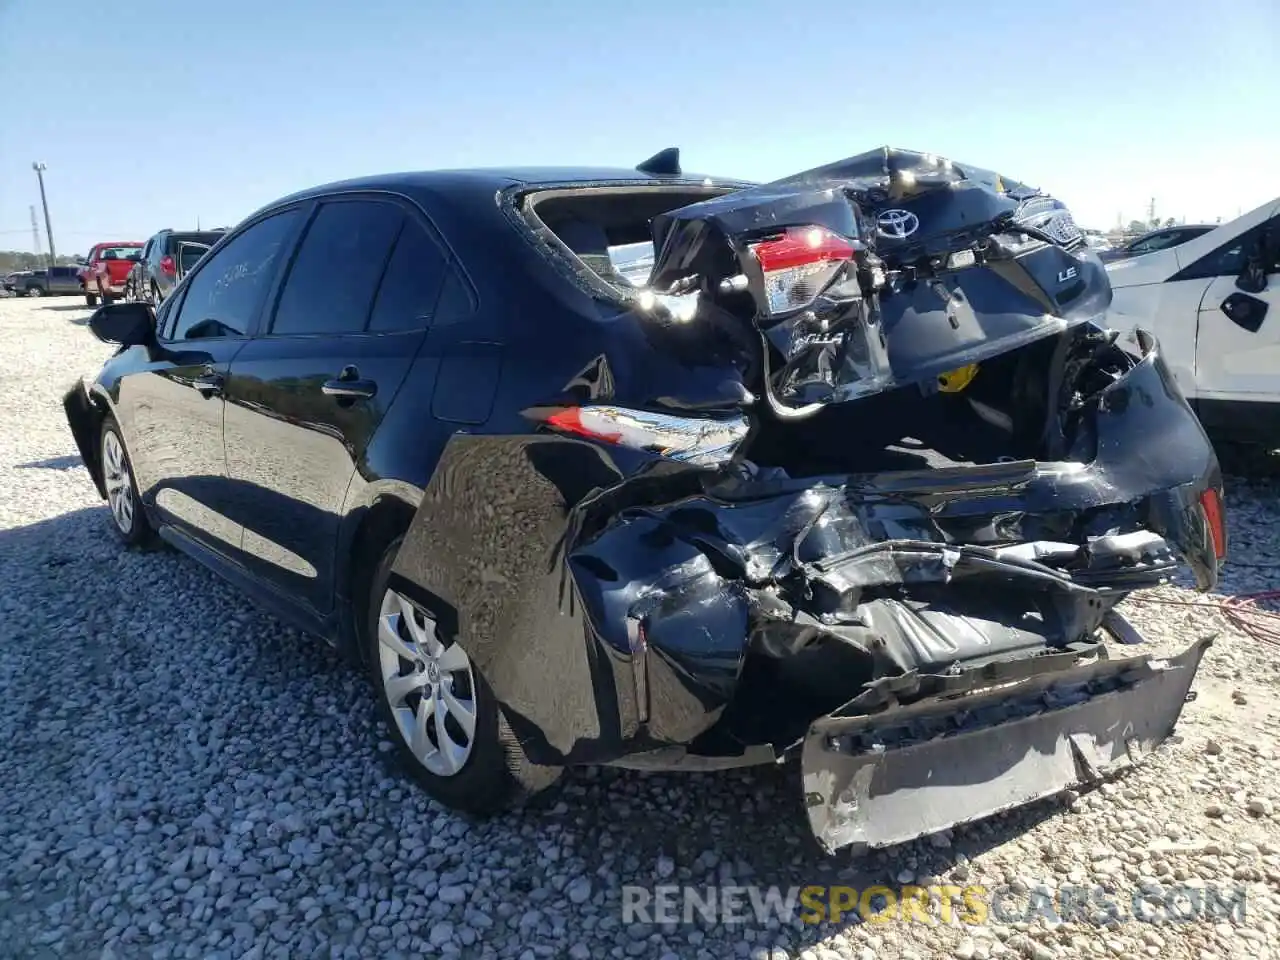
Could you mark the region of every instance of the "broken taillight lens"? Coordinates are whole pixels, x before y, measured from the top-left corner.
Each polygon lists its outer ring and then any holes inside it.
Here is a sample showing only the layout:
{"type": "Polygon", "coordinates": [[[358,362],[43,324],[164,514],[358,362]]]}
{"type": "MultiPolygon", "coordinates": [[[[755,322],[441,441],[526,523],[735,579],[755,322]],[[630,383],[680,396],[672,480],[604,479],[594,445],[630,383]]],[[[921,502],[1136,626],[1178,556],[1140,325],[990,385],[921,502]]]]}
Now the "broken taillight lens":
{"type": "Polygon", "coordinates": [[[845,263],[853,259],[856,249],[851,242],[822,226],[790,227],[781,236],[749,245],[763,272],[765,297],[770,315],[776,315],[807,306],[830,284],[845,263]]]}
{"type": "Polygon", "coordinates": [[[589,405],[544,409],[533,416],[556,430],[605,443],[653,453],[693,465],[714,465],[728,461],[748,432],[747,420],[741,415],[719,418],[678,416],[607,405],[589,405]]]}
{"type": "Polygon", "coordinates": [[[1227,552],[1227,542],[1221,495],[1216,488],[1210,487],[1201,493],[1199,498],[1213,546],[1216,559],[1220,561],[1226,560],[1227,552]]]}

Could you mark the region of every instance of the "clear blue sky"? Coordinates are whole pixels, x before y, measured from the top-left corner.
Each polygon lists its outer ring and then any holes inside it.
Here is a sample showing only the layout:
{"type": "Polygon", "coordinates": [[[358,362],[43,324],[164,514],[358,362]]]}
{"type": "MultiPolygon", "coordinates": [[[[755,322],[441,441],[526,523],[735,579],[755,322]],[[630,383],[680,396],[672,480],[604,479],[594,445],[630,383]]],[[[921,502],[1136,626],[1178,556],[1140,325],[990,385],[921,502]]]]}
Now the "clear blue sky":
{"type": "Polygon", "coordinates": [[[1084,224],[1104,228],[1141,214],[1152,195],[1162,216],[1226,219],[1280,194],[1280,4],[1275,0],[1078,0],[1001,0],[968,4],[682,0],[635,2],[440,0],[248,0],[160,4],[121,0],[0,0],[0,248],[30,249],[29,205],[39,201],[31,160],[43,160],[58,251],[83,253],[97,239],[144,238],[163,226],[232,224],[259,205],[298,188],[350,176],[395,170],[503,164],[584,163],[630,166],[667,144],[680,145],[686,168],[764,180],[888,143],[1002,170],[1063,197],[1084,224]]]}

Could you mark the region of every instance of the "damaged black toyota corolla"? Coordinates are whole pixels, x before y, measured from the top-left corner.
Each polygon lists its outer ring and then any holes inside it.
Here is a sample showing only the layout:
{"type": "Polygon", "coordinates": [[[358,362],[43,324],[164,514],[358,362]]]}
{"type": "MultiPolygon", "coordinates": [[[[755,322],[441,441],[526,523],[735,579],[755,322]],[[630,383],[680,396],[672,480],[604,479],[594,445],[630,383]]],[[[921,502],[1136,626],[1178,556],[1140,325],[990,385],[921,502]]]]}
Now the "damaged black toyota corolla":
{"type": "Polygon", "coordinates": [[[682,174],[674,150],[629,170],[472,171],[395,175],[320,187],[271,204],[226,235],[153,315],[142,303],[105,306],[91,321],[97,335],[122,346],[95,380],[74,386],[64,401],[75,437],[122,538],[136,544],[157,533],[299,625],[351,651],[374,679],[383,715],[413,770],[439,800],[466,811],[493,812],[550,783],[568,763],[703,770],[799,757],[809,819],[824,848],[889,845],[1046,795],[1134,760],[1172,731],[1206,644],[1168,660],[1114,655],[1142,638],[1113,608],[1128,592],[1167,581],[1181,560],[1209,590],[1225,555],[1220,473],[1212,450],[1148,334],[1106,329],[1109,282],[1062,204],[994,173],[926,155],[883,148],[763,186],[682,174]]]}

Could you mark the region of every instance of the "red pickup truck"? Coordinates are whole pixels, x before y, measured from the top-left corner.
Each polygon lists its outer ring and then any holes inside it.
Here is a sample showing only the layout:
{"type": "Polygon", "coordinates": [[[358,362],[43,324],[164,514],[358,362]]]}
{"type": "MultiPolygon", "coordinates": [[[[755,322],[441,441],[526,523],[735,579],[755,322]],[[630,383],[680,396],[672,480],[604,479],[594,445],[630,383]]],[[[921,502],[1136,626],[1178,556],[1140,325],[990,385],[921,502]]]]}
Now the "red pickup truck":
{"type": "Polygon", "coordinates": [[[87,306],[95,306],[100,298],[106,303],[123,295],[125,284],[133,264],[141,258],[143,244],[138,240],[97,243],[90,251],[87,264],[81,272],[80,278],[87,306]]]}

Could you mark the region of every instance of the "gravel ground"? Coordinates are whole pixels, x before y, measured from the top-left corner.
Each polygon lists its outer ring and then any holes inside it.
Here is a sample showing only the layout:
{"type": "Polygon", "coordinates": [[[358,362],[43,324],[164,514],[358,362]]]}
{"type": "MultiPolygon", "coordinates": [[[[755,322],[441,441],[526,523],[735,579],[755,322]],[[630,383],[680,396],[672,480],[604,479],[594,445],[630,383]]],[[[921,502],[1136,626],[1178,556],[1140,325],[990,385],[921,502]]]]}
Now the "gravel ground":
{"type": "MultiPolygon", "coordinates": [[[[1173,586],[1130,604],[1132,616],[1161,649],[1172,650],[1208,632],[1218,633],[1175,739],[1142,768],[1081,797],[1070,796],[866,859],[822,857],[809,844],[792,769],[676,777],[588,770],[571,772],[563,791],[531,809],[476,826],[449,814],[396,776],[365,685],[326,648],[261,614],[197,565],[170,551],[124,552],[116,545],[62,417],[59,393],[72,378],[94,370],[108,352],[84,327],[88,312],[71,300],[2,300],[0,314],[0,744],[0,955],[30,957],[277,957],[342,956],[822,958],[923,957],[1265,957],[1280,952],[1280,869],[1278,716],[1279,650],[1237,633],[1215,610],[1150,602],[1194,596],[1173,586]],[[1109,925],[992,916],[982,925],[876,922],[653,925],[621,922],[623,884],[897,884],[914,880],[1012,891],[1097,884],[1127,902],[1138,889],[1245,887],[1245,916],[1155,924],[1126,918],[1109,925]]],[[[1253,591],[1277,582],[1280,485],[1232,480],[1228,496],[1234,563],[1223,582],[1225,592],[1253,591]]]]}

